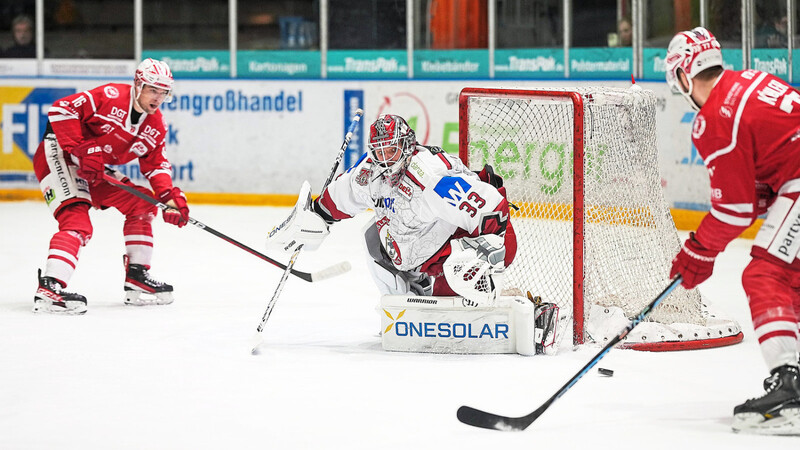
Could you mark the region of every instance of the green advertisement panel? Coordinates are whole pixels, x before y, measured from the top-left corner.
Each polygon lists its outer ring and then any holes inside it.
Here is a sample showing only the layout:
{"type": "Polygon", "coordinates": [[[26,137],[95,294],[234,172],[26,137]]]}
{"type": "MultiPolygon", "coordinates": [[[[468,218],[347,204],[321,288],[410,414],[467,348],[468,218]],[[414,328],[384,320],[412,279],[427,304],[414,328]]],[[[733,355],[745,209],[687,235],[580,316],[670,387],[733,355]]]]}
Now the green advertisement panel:
{"type": "Polygon", "coordinates": [[[664,81],[665,79],[666,67],[665,62],[667,50],[664,48],[643,48],[643,78],[647,80],[664,81]]]}
{"type": "Polygon", "coordinates": [[[319,51],[310,51],[300,50],[294,51],[264,50],[237,51],[237,77],[243,78],[321,78],[321,59],[319,51]]]}
{"type": "Polygon", "coordinates": [[[776,49],[756,48],[751,50],[751,68],[762,71],[767,72],[782,78],[788,81],[789,70],[788,49],[776,49]]]}
{"type": "Polygon", "coordinates": [[[427,79],[458,78],[489,78],[489,57],[488,50],[472,50],[415,50],[414,55],[414,78],[427,79]]]}
{"type": "Polygon", "coordinates": [[[564,78],[564,49],[544,48],[535,49],[496,49],[495,54],[495,78],[501,79],[550,78],[564,78]]]}
{"type": "Polygon", "coordinates": [[[207,78],[230,77],[230,53],[226,50],[143,50],[143,58],[152,58],[162,60],[167,63],[176,78],[207,78]]]}
{"type": "Polygon", "coordinates": [[[738,71],[743,70],[742,49],[722,49],[723,61],[724,68],[727,70],[734,70],[738,71]]]}
{"type": "Polygon", "coordinates": [[[403,50],[330,50],[327,54],[327,77],[331,79],[403,79],[408,77],[407,51],[403,50]]]}
{"type": "Polygon", "coordinates": [[[603,47],[595,48],[576,48],[570,49],[570,62],[569,60],[570,78],[574,79],[589,78],[593,79],[600,78],[629,78],[633,72],[633,53],[630,47],[615,48],[603,47]]]}
{"type": "Polygon", "coordinates": [[[792,62],[792,67],[793,69],[792,74],[793,74],[791,82],[796,84],[796,80],[800,80],[800,50],[793,50],[792,55],[793,55],[792,62]]]}

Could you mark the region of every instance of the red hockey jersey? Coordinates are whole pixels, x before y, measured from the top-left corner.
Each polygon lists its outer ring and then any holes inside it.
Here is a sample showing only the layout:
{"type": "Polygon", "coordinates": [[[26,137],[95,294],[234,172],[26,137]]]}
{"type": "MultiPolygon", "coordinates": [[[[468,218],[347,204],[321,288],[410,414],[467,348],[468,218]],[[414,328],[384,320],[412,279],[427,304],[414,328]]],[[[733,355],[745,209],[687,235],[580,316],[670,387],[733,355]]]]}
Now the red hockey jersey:
{"type": "MultiPolygon", "coordinates": [[[[153,114],[142,114],[137,124],[132,124],[130,116],[133,104],[133,86],[126,84],[107,84],[96,88],[71,95],[58,100],[53,104],[48,113],[49,121],[60,146],[66,153],[70,153],[73,148],[86,140],[94,140],[104,151],[103,156],[105,164],[118,165],[127,163],[138,158],[141,171],[157,194],[172,187],[171,165],[165,155],[166,129],[160,109],[153,114]]],[[[49,170],[42,154],[42,144],[34,158],[34,165],[37,172],[49,170]]]]}
{"type": "Polygon", "coordinates": [[[721,251],[732,240],[753,223],[759,213],[756,184],[766,184],[776,193],[789,180],[800,179],[800,94],[786,82],[770,74],[754,70],[740,71],[724,71],[694,120],[692,132],[692,139],[708,170],[711,190],[711,209],[698,228],[696,238],[707,248],[721,251]]]}

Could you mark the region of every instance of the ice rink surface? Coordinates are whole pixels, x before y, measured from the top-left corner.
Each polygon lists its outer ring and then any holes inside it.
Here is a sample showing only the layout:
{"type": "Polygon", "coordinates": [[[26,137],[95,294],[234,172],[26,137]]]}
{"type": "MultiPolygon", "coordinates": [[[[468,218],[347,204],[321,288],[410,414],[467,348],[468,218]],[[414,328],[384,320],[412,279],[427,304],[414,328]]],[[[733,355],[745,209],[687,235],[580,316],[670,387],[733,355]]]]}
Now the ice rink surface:
{"type": "MultiPolygon", "coordinates": [[[[738,435],[729,431],[733,406],[762,392],[761,384],[767,373],[754,336],[740,277],[748,258],[750,241],[737,239],[717,261],[715,275],[700,289],[715,306],[740,322],[746,337],[742,344],[726,348],[676,353],[650,353],[613,349],[597,366],[615,370],[613,378],[591,371],[523,433],[504,433],[468,427],[456,420],[456,409],[463,404],[505,415],[523,415],[535,410],[600,350],[592,345],[556,356],[407,354],[382,351],[379,336],[378,293],[365,269],[360,237],[368,214],[332,226],[331,235],[318,252],[300,254],[296,269],[312,272],[345,259],[353,264],[351,273],[314,284],[290,277],[266,327],[260,356],[250,355],[249,343],[280,277],[281,270],[196,227],[175,228],[156,218],[153,276],[176,286],[174,305],[130,308],[123,305],[122,217],[117,211],[93,211],[94,234],[68,289],[87,296],[89,310],[85,316],[63,317],[31,314],[37,268],[44,267],[48,243],[57,226],[43,202],[0,202],[0,449],[488,449],[680,449],[800,449],[800,438],[738,435]]],[[[288,213],[288,208],[190,205],[192,217],[262,252],[265,233],[288,213]]],[[[285,262],[289,255],[267,252],[285,262]]]]}

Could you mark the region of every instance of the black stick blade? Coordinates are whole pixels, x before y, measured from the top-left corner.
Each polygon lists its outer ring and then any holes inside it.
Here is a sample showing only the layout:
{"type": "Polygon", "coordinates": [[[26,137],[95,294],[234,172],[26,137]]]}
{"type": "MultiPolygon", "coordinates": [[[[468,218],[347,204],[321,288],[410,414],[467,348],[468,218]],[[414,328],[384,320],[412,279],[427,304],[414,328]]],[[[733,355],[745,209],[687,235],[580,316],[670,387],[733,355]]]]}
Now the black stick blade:
{"type": "Polygon", "coordinates": [[[467,406],[461,406],[457,412],[457,416],[458,420],[467,425],[488,429],[503,431],[521,431],[528,427],[532,421],[528,416],[517,418],[502,416],[483,411],[467,406]]]}

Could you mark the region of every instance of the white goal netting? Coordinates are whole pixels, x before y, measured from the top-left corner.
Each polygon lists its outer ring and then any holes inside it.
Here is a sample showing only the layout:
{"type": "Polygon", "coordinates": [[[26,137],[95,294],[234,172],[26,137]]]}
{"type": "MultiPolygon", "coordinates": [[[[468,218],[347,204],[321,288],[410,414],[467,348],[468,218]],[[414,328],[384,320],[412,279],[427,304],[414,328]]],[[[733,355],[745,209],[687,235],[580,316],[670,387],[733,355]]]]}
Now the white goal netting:
{"type": "MultiPolygon", "coordinates": [[[[588,339],[600,342],[612,338],[668,284],[671,261],[681,245],[662,190],[658,166],[655,119],[656,98],[650,91],[626,89],[598,88],[567,91],[529,91],[466,89],[461,94],[461,158],[475,171],[488,164],[504,178],[509,201],[520,209],[512,212],[512,223],[518,237],[518,252],[514,263],[507,269],[506,284],[537,295],[560,306],[561,316],[574,319],[575,343],[588,339]],[[580,152],[581,140],[584,156],[575,164],[575,147],[580,152]],[[577,215],[577,229],[573,219],[583,200],[583,215],[577,215]]],[[[698,291],[678,288],[626,340],[627,346],[657,344],[656,351],[672,344],[676,348],[697,348],[729,344],[741,331],[734,321],[720,319],[709,313],[698,291]]]]}

